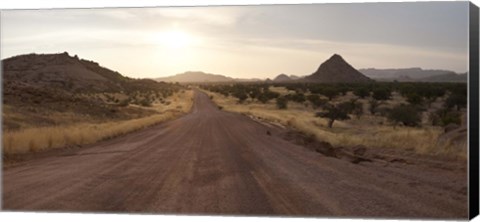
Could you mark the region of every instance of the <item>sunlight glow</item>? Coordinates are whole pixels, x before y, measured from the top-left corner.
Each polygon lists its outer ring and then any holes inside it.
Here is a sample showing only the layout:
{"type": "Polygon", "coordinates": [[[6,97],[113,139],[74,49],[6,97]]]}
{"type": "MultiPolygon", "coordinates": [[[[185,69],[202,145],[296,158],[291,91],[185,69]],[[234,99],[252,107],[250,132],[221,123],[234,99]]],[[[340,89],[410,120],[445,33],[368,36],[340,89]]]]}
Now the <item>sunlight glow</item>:
{"type": "Polygon", "coordinates": [[[168,48],[178,49],[181,48],[186,48],[191,45],[193,42],[192,36],[187,33],[179,30],[172,30],[164,32],[158,33],[156,37],[156,41],[161,45],[168,48]]]}

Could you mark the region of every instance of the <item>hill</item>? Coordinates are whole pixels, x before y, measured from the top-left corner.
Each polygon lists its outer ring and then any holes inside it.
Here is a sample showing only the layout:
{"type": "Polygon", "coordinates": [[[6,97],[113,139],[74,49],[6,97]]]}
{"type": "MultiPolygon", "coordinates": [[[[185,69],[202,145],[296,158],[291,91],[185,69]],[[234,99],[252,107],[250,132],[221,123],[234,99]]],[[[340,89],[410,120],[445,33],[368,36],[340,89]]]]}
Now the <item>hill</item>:
{"type": "Polygon", "coordinates": [[[180,89],[181,86],[153,81],[148,79],[132,79],[124,76],[117,72],[101,66],[96,62],[80,59],[76,56],[70,56],[67,52],[58,54],[31,54],[12,57],[3,60],[3,125],[5,130],[20,129],[26,126],[43,126],[56,125],[78,120],[101,121],[108,119],[126,119],[148,115],[152,113],[152,111],[130,106],[127,104],[143,105],[147,106],[156,100],[160,100],[167,97],[180,89]]]}
{"type": "Polygon", "coordinates": [[[340,55],[334,54],[330,58],[320,65],[316,72],[310,75],[303,78],[304,81],[326,83],[334,83],[341,82],[356,83],[371,82],[372,80],[364,75],[354,68],[343,59],[340,55]]]}
{"type": "Polygon", "coordinates": [[[189,83],[210,82],[230,82],[235,81],[235,79],[230,77],[227,77],[222,75],[206,73],[199,71],[188,71],[186,72],[167,77],[157,78],[154,80],[161,82],[168,82],[189,83]]]}
{"type": "Polygon", "coordinates": [[[292,81],[292,78],[291,78],[285,74],[280,74],[274,78],[273,81],[274,82],[287,82],[292,81]]]}

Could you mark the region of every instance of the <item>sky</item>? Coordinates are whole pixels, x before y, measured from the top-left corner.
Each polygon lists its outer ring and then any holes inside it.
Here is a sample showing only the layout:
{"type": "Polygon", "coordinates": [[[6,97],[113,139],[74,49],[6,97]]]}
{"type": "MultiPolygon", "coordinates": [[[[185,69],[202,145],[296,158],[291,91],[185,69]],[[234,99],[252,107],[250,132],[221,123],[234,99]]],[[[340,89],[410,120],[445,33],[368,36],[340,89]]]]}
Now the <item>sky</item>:
{"type": "Polygon", "coordinates": [[[297,5],[186,7],[136,8],[23,10],[6,10],[1,12],[1,58],[30,53],[59,53],[64,52],[97,62],[103,66],[135,78],[151,78],[168,76],[187,71],[200,71],[240,78],[271,78],[281,73],[300,76],[312,74],[321,63],[335,53],[340,55],[355,68],[397,68],[420,67],[426,69],[446,69],[461,73],[467,71],[468,61],[468,2],[405,2],[399,3],[307,4],[297,5]]]}

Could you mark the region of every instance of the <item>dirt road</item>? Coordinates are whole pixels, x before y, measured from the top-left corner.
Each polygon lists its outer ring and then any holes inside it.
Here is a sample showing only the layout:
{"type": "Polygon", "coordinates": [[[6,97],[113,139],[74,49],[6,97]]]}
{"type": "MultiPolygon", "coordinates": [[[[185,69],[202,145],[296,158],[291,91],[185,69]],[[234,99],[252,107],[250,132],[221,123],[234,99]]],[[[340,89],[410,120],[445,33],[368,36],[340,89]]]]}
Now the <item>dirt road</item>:
{"type": "Polygon", "coordinates": [[[381,217],[458,218],[467,216],[466,170],[451,170],[401,163],[393,163],[385,166],[374,163],[353,164],[347,161],[325,156],[289,142],[280,137],[282,129],[273,128],[252,120],[245,116],[218,110],[204,93],[196,93],[193,111],[184,117],[118,138],[96,144],[86,148],[60,151],[50,156],[29,160],[3,170],[3,210],[33,211],[132,212],[172,214],[282,215],[298,216],[381,217]]]}

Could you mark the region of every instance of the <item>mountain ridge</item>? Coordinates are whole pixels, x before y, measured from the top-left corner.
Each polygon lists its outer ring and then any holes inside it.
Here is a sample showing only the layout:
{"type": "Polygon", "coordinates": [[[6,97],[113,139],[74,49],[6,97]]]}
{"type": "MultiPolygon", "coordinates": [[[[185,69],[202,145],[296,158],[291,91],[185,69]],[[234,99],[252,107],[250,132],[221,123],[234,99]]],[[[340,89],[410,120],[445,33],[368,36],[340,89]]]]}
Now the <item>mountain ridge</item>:
{"type": "Polygon", "coordinates": [[[443,82],[466,82],[467,80],[465,74],[459,74],[449,70],[433,69],[424,69],[417,67],[410,68],[404,68],[378,69],[374,68],[360,69],[359,71],[365,75],[371,78],[381,81],[405,81],[410,82],[414,81],[429,82],[434,82],[438,81],[443,82]]]}

